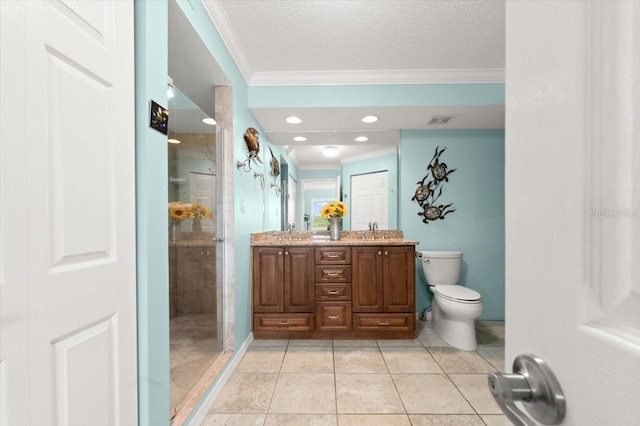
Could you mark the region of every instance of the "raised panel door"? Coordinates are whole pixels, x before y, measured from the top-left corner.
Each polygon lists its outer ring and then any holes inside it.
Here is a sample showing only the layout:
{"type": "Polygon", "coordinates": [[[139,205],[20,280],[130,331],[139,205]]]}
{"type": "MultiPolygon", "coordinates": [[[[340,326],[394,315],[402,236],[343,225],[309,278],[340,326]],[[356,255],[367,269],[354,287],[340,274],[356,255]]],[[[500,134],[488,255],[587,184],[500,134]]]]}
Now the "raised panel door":
{"type": "Polygon", "coordinates": [[[280,313],[284,311],[284,298],[283,291],[284,285],[283,272],[283,249],[280,247],[260,247],[254,248],[252,273],[253,277],[253,304],[254,312],[261,313],[280,313]]]}
{"type": "Polygon", "coordinates": [[[284,312],[313,312],[313,307],[315,303],[314,272],[315,272],[314,261],[314,250],[310,247],[289,247],[284,249],[284,312]]]}
{"type": "Polygon", "coordinates": [[[353,308],[354,312],[382,312],[384,308],[383,297],[383,288],[382,271],[383,267],[382,256],[382,252],[380,247],[352,247],[352,279],[353,301],[353,308]]]}
{"type": "Polygon", "coordinates": [[[414,289],[415,275],[415,252],[414,247],[383,247],[383,280],[384,312],[414,312],[415,308],[415,293],[414,289]]]}

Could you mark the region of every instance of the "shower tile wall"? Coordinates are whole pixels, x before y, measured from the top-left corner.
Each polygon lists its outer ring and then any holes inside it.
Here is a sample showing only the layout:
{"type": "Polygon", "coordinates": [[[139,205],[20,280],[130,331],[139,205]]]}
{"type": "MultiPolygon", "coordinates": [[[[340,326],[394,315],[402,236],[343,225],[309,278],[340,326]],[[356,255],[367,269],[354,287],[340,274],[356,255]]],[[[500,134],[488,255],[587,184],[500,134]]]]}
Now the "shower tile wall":
{"type": "Polygon", "coordinates": [[[207,243],[184,241],[179,241],[171,245],[169,249],[170,275],[170,317],[194,314],[216,314],[217,304],[216,277],[216,247],[214,242],[207,243]]]}

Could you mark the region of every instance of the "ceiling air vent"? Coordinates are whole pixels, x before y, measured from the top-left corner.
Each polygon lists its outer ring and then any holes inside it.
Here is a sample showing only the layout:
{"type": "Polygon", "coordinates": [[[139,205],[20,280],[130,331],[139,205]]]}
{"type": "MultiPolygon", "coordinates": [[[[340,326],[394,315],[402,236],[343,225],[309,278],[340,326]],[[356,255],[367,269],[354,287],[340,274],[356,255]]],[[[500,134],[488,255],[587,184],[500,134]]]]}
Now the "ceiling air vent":
{"type": "Polygon", "coordinates": [[[454,115],[436,115],[432,116],[431,120],[426,124],[430,125],[442,125],[446,124],[454,118],[456,117],[455,113],[454,115]]]}

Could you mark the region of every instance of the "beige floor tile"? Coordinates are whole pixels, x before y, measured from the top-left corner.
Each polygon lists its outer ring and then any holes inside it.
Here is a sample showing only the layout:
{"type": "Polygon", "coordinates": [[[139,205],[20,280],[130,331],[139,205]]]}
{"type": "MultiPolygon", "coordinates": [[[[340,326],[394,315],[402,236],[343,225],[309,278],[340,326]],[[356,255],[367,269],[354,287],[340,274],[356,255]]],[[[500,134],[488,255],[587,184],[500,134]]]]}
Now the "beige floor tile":
{"type": "Polygon", "coordinates": [[[373,414],[369,415],[353,414],[340,414],[338,417],[339,426],[411,426],[408,416],[405,414],[373,414]]]}
{"type": "Polygon", "coordinates": [[[333,351],[331,347],[289,347],[286,351],[282,365],[281,372],[290,373],[333,373],[334,369],[333,362],[333,351]]]}
{"type": "Polygon", "coordinates": [[[336,383],[337,405],[337,410],[338,414],[378,414],[395,413],[404,414],[405,412],[400,399],[389,374],[335,374],[336,383]]]}
{"type": "Polygon", "coordinates": [[[266,413],[276,385],[277,374],[235,373],[234,373],[222,391],[212,408],[211,413],[266,413]]]}
{"type": "Polygon", "coordinates": [[[330,339],[327,340],[323,339],[289,339],[289,347],[296,347],[303,346],[308,347],[319,346],[328,347],[332,347],[333,341],[330,339]]]}
{"type": "Polygon", "coordinates": [[[424,347],[382,347],[380,349],[390,373],[442,373],[442,370],[424,347]]]}
{"type": "Polygon", "coordinates": [[[497,346],[504,347],[505,343],[504,339],[498,337],[494,335],[480,329],[477,329],[476,332],[477,342],[480,347],[485,346],[497,346]]]}
{"type": "Polygon", "coordinates": [[[478,348],[477,352],[481,356],[495,368],[499,371],[505,372],[504,347],[489,347],[483,346],[478,348]]]}
{"type": "Polygon", "coordinates": [[[408,414],[473,414],[474,411],[454,385],[444,374],[391,374],[403,403],[406,409],[408,414]]]}
{"type": "Polygon", "coordinates": [[[424,327],[417,335],[418,340],[426,347],[450,347],[450,345],[443,340],[435,331],[433,328],[424,327]]]}
{"type": "Polygon", "coordinates": [[[305,413],[309,414],[320,413],[324,413],[331,414],[336,412],[336,402],[334,378],[333,374],[326,374],[316,373],[312,374],[292,373],[280,373],[269,409],[269,413],[305,413]]]}
{"type": "Polygon", "coordinates": [[[512,423],[507,419],[505,415],[481,415],[481,417],[484,422],[487,426],[499,426],[512,425],[512,423]]]}
{"type": "Polygon", "coordinates": [[[378,347],[377,341],[373,339],[370,340],[366,339],[361,340],[353,339],[347,339],[343,340],[339,339],[333,339],[333,347],[339,347],[348,346],[355,347],[353,346],[360,347],[366,346],[371,347],[378,347]]]}
{"type": "Polygon", "coordinates": [[[505,340],[505,321],[484,320],[475,322],[477,328],[493,335],[502,339],[505,340]]]}
{"type": "Polygon", "coordinates": [[[199,426],[261,426],[264,424],[266,415],[264,414],[209,414],[199,426]]]}
{"type": "Polygon", "coordinates": [[[255,339],[251,342],[251,346],[287,346],[289,341],[288,339],[255,339]]]}
{"type": "Polygon", "coordinates": [[[266,418],[265,426],[337,426],[337,419],[335,414],[268,414],[266,418]]]}
{"type": "Polygon", "coordinates": [[[480,417],[476,415],[409,415],[412,426],[484,426],[484,424],[480,417]]]}
{"type": "Polygon", "coordinates": [[[464,351],[454,348],[427,348],[441,368],[447,373],[461,374],[466,373],[487,373],[494,372],[497,370],[483,358],[475,352],[464,351]]]}
{"type": "Polygon", "coordinates": [[[416,338],[412,339],[381,339],[377,340],[378,345],[379,347],[398,346],[404,347],[405,346],[423,346],[421,342],[416,338]]]}
{"type": "Polygon", "coordinates": [[[502,412],[492,396],[487,385],[488,382],[486,374],[450,374],[449,377],[478,414],[501,414],[502,412]]]}
{"type": "Polygon", "coordinates": [[[333,349],[334,353],[335,373],[389,373],[381,353],[378,348],[366,347],[338,347],[333,349]]]}
{"type": "Polygon", "coordinates": [[[246,373],[279,373],[285,355],[286,347],[259,347],[250,347],[247,351],[236,369],[237,372],[246,373]]]}

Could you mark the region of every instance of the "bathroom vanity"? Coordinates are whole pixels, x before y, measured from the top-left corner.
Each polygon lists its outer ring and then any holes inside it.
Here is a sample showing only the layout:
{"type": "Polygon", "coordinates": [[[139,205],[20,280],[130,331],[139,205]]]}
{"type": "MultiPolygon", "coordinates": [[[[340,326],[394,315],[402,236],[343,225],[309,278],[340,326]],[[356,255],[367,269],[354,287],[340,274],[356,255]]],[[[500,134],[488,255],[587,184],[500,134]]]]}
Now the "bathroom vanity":
{"type": "Polygon", "coordinates": [[[336,241],[315,238],[314,234],[299,232],[277,234],[261,233],[252,235],[252,326],[254,338],[355,339],[386,339],[413,338],[415,329],[415,247],[419,242],[402,239],[402,231],[386,231],[385,239],[373,239],[370,232],[359,231],[343,232],[343,239],[336,241]]]}

